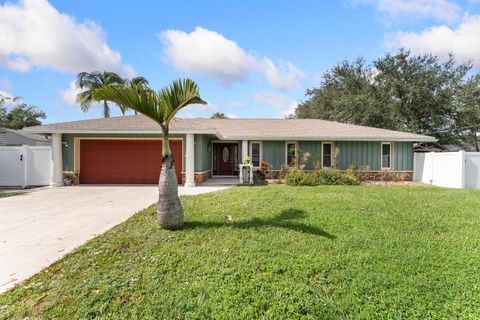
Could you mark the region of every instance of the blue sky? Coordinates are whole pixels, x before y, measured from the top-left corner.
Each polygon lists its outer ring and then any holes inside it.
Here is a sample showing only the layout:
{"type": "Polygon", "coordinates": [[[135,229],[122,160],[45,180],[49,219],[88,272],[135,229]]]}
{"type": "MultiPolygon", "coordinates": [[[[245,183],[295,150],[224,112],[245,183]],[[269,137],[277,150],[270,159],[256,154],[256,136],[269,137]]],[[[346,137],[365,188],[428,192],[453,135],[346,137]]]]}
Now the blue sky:
{"type": "MultiPolygon", "coordinates": [[[[77,72],[107,69],[121,73],[125,76],[141,75],[149,79],[152,88],[159,88],[179,77],[190,77],[198,82],[203,97],[210,103],[206,106],[194,106],[182,111],[179,115],[189,117],[207,117],[217,110],[233,117],[283,117],[304,97],[305,89],[318,84],[320,75],[331,66],[345,59],[360,57],[372,60],[401,46],[409,48],[414,52],[431,52],[443,58],[452,51],[460,61],[470,59],[478,69],[480,62],[480,1],[417,0],[285,1],[92,1],[64,1],[26,0],[0,3],[0,94],[20,96],[28,103],[36,105],[47,112],[47,123],[102,117],[100,108],[94,107],[85,114],[72,102],[76,91],[73,84],[77,72]]],[[[113,106],[113,115],[119,115],[117,108],[113,106]]]]}

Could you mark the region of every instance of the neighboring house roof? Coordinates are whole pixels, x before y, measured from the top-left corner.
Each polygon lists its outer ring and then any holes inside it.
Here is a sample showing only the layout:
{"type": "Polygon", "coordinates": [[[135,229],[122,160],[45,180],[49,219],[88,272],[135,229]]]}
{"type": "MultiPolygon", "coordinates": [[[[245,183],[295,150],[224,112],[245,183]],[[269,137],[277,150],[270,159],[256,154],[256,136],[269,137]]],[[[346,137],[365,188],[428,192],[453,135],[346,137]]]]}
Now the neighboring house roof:
{"type": "Polygon", "coordinates": [[[52,143],[46,137],[35,134],[28,133],[14,130],[5,128],[0,128],[0,146],[15,146],[28,145],[32,146],[37,145],[49,145],[52,143]]]}
{"type": "MultiPolygon", "coordinates": [[[[170,125],[170,133],[175,134],[195,133],[200,134],[212,134],[223,140],[348,140],[377,141],[396,141],[433,142],[438,140],[433,137],[397,131],[315,119],[210,119],[188,118],[174,118],[170,125]]],[[[143,115],[133,115],[107,118],[77,121],[29,127],[23,130],[32,133],[160,133],[161,129],[157,123],[143,115]]]]}

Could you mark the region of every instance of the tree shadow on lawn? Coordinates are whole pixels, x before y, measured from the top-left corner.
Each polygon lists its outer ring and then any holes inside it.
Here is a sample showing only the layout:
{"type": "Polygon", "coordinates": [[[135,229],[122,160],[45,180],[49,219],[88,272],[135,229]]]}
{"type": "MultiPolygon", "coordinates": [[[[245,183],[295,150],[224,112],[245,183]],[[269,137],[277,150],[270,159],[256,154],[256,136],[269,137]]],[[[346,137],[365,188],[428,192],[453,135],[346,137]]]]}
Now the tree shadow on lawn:
{"type": "Polygon", "coordinates": [[[272,227],[282,228],[313,235],[321,236],[332,240],[337,237],[319,228],[292,221],[294,220],[303,218],[307,216],[306,212],[302,210],[290,208],[282,211],[277,215],[267,219],[255,218],[245,221],[235,222],[237,221],[227,222],[229,221],[221,222],[212,222],[186,221],[184,224],[183,229],[219,228],[228,226],[241,229],[272,227]]]}

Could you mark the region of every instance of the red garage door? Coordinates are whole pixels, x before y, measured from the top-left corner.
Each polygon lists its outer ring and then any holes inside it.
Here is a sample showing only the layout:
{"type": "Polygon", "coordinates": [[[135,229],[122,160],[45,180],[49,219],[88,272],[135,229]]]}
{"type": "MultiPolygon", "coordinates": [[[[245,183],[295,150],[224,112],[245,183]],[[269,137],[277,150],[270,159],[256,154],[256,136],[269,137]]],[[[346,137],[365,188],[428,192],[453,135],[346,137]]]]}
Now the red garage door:
{"type": "MultiPolygon", "coordinates": [[[[80,141],[80,183],[89,184],[157,184],[159,179],[161,164],[162,140],[130,140],[86,139],[80,141]]],[[[175,162],[175,167],[178,180],[181,184],[182,158],[182,140],[171,140],[170,143],[175,162]]]]}

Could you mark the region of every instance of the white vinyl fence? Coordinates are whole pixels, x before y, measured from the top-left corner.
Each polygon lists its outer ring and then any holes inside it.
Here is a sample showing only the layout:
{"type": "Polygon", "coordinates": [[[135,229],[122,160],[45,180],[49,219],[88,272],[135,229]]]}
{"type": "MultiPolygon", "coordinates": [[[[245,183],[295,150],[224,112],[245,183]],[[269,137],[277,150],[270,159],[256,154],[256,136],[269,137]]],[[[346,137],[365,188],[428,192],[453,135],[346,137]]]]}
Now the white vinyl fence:
{"type": "Polygon", "coordinates": [[[49,185],[52,177],[52,155],[50,146],[27,146],[25,145],[20,147],[0,147],[0,186],[12,186],[19,187],[36,186],[49,185]]]}
{"type": "Polygon", "coordinates": [[[413,180],[438,186],[454,188],[480,188],[480,152],[470,152],[461,151],[457,152],[446,152],[414,153],[414,173],[413,180]]]}
{"type": "Polygon", "coordinates": [[[480,152],[466,152],[465,155],[466,160],[465,165],[465,188],[480,188],[480,152]]]}

